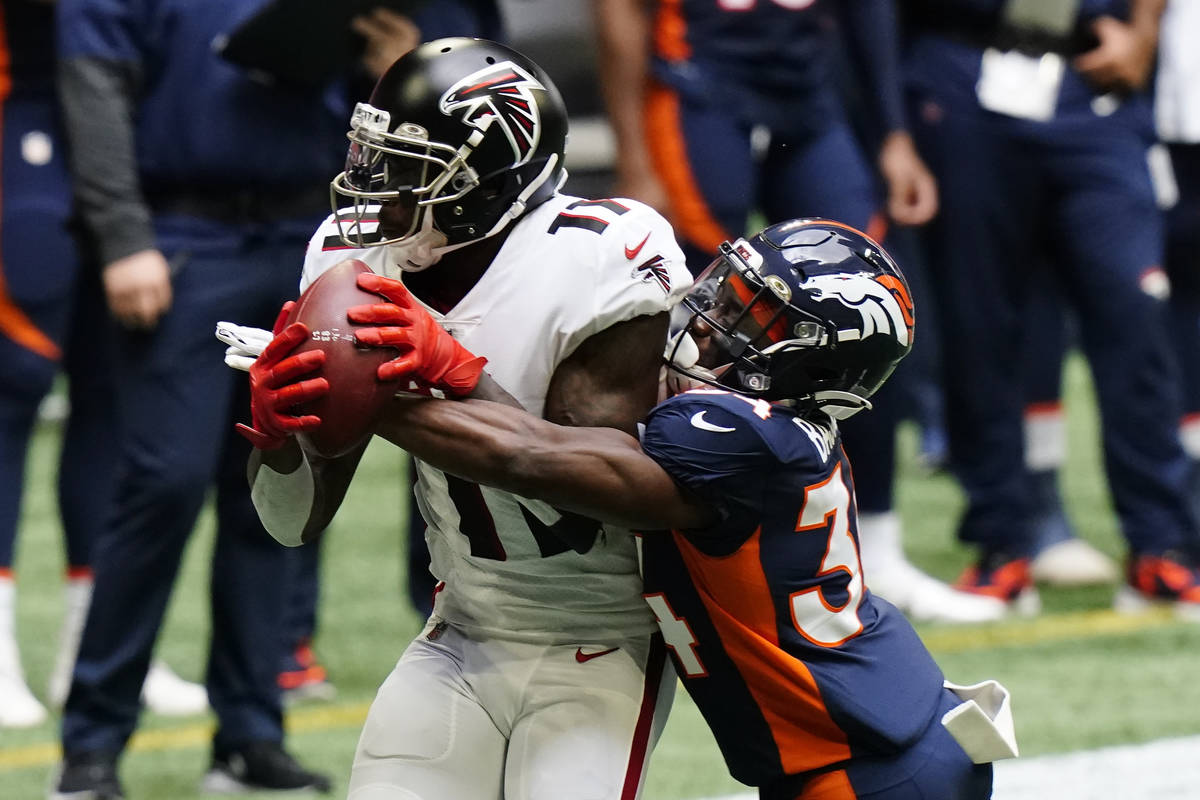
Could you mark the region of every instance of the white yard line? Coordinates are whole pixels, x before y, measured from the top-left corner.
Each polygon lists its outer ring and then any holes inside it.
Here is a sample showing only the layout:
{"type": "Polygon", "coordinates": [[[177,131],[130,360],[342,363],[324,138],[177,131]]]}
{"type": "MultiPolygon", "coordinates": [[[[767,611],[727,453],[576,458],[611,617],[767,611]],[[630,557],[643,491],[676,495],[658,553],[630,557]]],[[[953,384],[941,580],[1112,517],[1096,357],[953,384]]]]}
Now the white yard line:
{"type": "MultiPolygon", "coordinates": [[[[1059,755],[1024,758],[999,762],[995,765],[993,800],[1172,800],[1200,799],[1200,735],[1182,738],[1160,740],[1140,745],[1125,745],[1059,755]]],[[[757,792],[747,792],[708,800],[757,800],[757,792]]]]}

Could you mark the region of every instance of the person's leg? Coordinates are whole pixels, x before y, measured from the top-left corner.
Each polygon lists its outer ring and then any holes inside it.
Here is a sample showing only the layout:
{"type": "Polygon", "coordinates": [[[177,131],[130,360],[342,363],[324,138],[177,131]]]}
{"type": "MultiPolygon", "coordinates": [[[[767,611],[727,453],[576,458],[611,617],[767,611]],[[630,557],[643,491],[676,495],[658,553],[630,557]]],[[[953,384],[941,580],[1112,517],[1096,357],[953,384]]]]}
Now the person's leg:
{"type": "Polygon", "coordinates": [[[116,486],[117,445],[116,418],[112,372],[112,329],[99,276],[91,269],[79,270],[64,361],[70,410],[65,423],[58,475],[58,505],[65,538],[66,574],[64,593],[65,608],[56,658],[48,681],[47,696],[51,704],[60,708],[65,702],[92,591],[91,546],[102,530],[116,486]]]}
{"type": "Polygon", "coordinates": [[[329,681],[326,669],[317,660],[313,647],[317,629],[317,620],[320,589],[320,560],[323,538],[287,552],[288,579],[291,592],[285,603],[282,633],[282,659],[277,681],[287,703],[308,699],[328,700],[336,696],[336,689],[329,681]]]}
{"type": "MultiPolygon", "coordinates": [[[[517,701],[504,772],[504,800],[633,800],[640,797],[650,756],[666,722],[676,686],[675,672],[669,665],[661,635],[552,646],[516,645],[516,651],[540,650],[536,658],[529,658],[530,678],[517,701]],[[579,652],[606,653],[580,664],[579,652]]],[[[505,684],[486,677],[482,695],[487,701],[488,685],[505,684]]],[[[487,660],[467,665],[476,671],[489,669],[487,660]]]]}
{"type": "MultiPolygon", "coordinates": [[[[366,718],[353,761],[348,792],[349,800],[441,800],[446,797],[461,800],[502,800],[508,736],[491,713],[481,704],[474,687],[465,676],[466,648],[475,644],[453,629],[432,619],[420,636],[410,644],[376,694],[366,718]]],[[[498,673],[500,665],[492,665],[492,673],[498,673]]]]}
{"type": "Polygon", "coordinates": [[[16,586],[13,570],[21,498],[25,487],[25,459],[39,404],[50,388],[59,367],[68,321],[72,286],[79,265],[65,226],[70,198],[63,155],[56,146],[53,95],[40,98],[7,99],[0,110],[3,118],[0,158],[0,272],[0,727],[36,725],[46,718],[45,710],[26,686],[16,638],[16,586]]]}
{"type": "MultiPolygon", "coordinates": [[[[208,399],[218,420],[213,434],[222,448],[216,479],[217,533],[211,572],[212,637],[206,684],[218,725],[213,738],[213,761],[201,784],[204,791],[299,790],[329,790],[328,778],[304,769],[283,749],[282,698],[277,680],[283,653],[281,635],[287,601],[293,594],[288,560],[295,554],[267,535],[252,503],[245,471],[251,447],[234,429],[235,422],[249,423],[249,387],[244,375],[225,366],[221,359],[208,357],[194,378],[209,382],[208,399]]],[[[217,320],[233,318],[253,326],[269,328],[284,300],[295,295],[302,242],[293,237],[265,235],[242,240],[237,250],[196,259],[190,286],[194,312],[189,329],[196,331],[193,352],[214,353],[212,333],[217,320]]]]}
{"type": "MultiPolygon", "coordinates": [[[[117,445],[112,329],[99,277],[92,269],[80,269],[71,310],[70,329],[64,356],[70,410],[65,423],[58,478],[58,506],[65,536],[66,568],[64,595],[64,615],[59,634],[59,648],[47,684],[47,698],[53,706],[62,707],[69,690],[75,658],[91,598],[93,582],[90,561],[92,544],[99,536],[116,490],[117,445]]],[[[143,698],[148,708],[156,713],[179,716],[201,713],[209,707],[203,686],[180,678],[162,661],[154,660],[143,687],[143,698]]]]}
{"type": "MultiPolygon", "coordinates": [[[[912,619],[946,622],[977,622],[998,618],[1003,612],[1003,606],[991,599],[960,592],[918,570],[907,560],[902,547],[902,526],[893,504],[896,429],[901,411],[898,385],[890,382],[873,401],[873,409],[840,423],[846,449],[855,464],[855,482],[859,511],[859,537],[865,574],[871,589],[902,609],[912,619]]],[[[886,225],[879,207],[873,174],[848,124],[836,121],[808,140],[772,142],[761,167],[763,208],[770,221],[777,222],[796,217],[821,216],[841,221],[878,238],[886,236],[886,225]]],[[[903,252],[891,251],[901,265],[906,263],[903,252]]]]}
{"type": "Polygon", "coordinates": [[[1038,608],[1028,568],[1033,546],[1025,482],[1022,421],[1023,389],[1013,377],[1018,371],[1020,315],[1029,256],[1027,246],[1036,233],[1041,193],[1036,171],[1029,169],[1027,145],[1013,136],[1010,124],[975,108],[958,108],[933,98],[918,98],[914,110],[914,130],[922,154],[938,179],[942,210],[927,230],[926,249],[940,324],[947,427],[953,469],[967,496],[968,506],[959,526],[959,538],[980,548],[979,562],[960,578],[959,586],[1009,602],[1020,600],[1016,609],[1027,612],[1038,608]]]}
{"type": "Polygon", "coordinates": [[[1062,376],[1063,362],[1073,335],[1073,320],[1067,316],[1059,286],[1048,268],[1033,279],[1033,287],[1026,308],[1022,330],[1021,378],[1026,390],[1024,416],[1025,458],[1035,550],[1031,571],[1035,581],[1064,586],[1110,583],[1116,579],[1117,571],[1113,561],[1075,533],[1063,507],[1058,474],[1067,461],[1066,417],[1062,401],[1062,376]]]}
{"type": "MultiPolygon", "coordinates": [[[[46,717],[45,710],[26,685],[20,658],[16,626],[17,584],[13,568],[14,564],[19,513],[24,486],[26,456],[41,399],[48,390],[58,367],[56,361],[29,350],[0,331],[0,727],[26,727],[41,723],[46,717]]],[[[11,298],[5,297],[0,286],[0,315],[7,309],[19,308],[11,298]]]]}
{"type": "Polygon", "coordinates": [[[1184,448],[1191,463],[1189,497],[1194,518],[1200,519],[1200,345],[1200,253],[1200,144],[1174,144],[1169,147],[1179,194],[1178,202],[1166,214],[1167,229],[1164,266],[1171,280],[1170,315],[1171,337],[1182,372],[1184,417],[1180,430],[1184,448]]]}
{"type": "Polygon", "coordinates": [[[852,759],[843,766],[816,775],[791,777],[759,791],[761,800],[924,800],[928,798],[953,798],[957,800],[986,800],[992,796],[993,764],[974,764],[941,723],[942,715],[960,703],[960,699],[946,689],[940,706],[923,735],[903,751],[894,755],[863,754],[852,759]]]}
{"type": "Polygon", "coordinates": [[[216,399],[231,386],[233,378],[218,358],[211,357],[211,323],[197,331],[195,284],[206,281],[206,265],[177,258],[173,305],[152,332],[119,331],[114,360],[119,442],[116,493],[106,525],[92,544],[93,597],[84,628],[63,720],[63,749],[68,762],[86,752],[121,752],[136,724],[142,687],[184,547],[212,479],[227,425],[227,402],[216,399]]]}
{"type": "Polygon", "coordinates": [[[1078,310],[1084,349],[1092,369],[1101,414],[1106,473],[1119,520],[1130,549],[1130,589],[1117,596],[1123,606],[1140,607],[1143,600],[1159,597],[1177,602],[1179,611],[1200,616],[1200,575],[1193,564],[1200,539],[1187,497],[1190,464],[1178,438],[1182,409],[1179,371],[1169,337],[1167,297],[1169,284],[1161,267],[1163,226],[1150,184],[1141,136],[1115,121],[1086,132],[1063,131],[1052,161],[1063,195],[1056,216],[1069,257],[1060,263],[1069,276],[1066,284],[1078,310]],[[1172,578],[1180,565],[1190,570],[1191,580],[1182,586],[1172,578]]]}

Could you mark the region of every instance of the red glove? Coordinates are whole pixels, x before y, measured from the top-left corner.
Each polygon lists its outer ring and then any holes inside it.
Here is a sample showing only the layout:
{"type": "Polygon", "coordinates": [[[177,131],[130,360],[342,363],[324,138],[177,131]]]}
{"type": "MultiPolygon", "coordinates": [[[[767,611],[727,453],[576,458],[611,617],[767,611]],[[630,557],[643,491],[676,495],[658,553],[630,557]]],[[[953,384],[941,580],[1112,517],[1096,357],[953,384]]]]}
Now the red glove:
{"type": "Polygon", "coordinates": [[[357,276],[357,285],[364,290],[382,295],[391,302],[351,307],[347,312],[350,321],[375,326],[356,330],[357,342],[365,345],[396,347],[403,355],[381,365],[376,372],[380,380],[389,381],[414,376],[429,386],[455,396],[467,395],[476,387],[487,359],[472,354],[447,333],[416,301],[400,281],[372,273],[364,273],[357,276]]]}
{"type": "Polygon", "coordinates": [[[325,352],[312,350],[295,355],[288,355],[309,338],[309,329],[301,323],[283,326],[295,303],[290,301],[282,307],[273,328],[274,337],[250,367],[252,427],[238,423],[237,430],[257,448],[267,450],[283,446],[289,434],[314,430],[322,423],[316,415],[297,415],[290,413],[293,406],[322,397],[329,391],[329,383],[323,376],[297,381],[299,377],[319,369],[325,362],[325,352]]]}

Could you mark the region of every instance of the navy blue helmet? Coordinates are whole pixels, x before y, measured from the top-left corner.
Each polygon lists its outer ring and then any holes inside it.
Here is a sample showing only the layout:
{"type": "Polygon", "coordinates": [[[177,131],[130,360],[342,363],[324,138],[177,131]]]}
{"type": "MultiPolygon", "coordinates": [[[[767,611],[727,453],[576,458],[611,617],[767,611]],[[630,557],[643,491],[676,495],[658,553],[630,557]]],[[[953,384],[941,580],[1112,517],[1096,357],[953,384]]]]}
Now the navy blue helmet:
{"type": "Polygon", "coordinates": [[[897,264],[877,242],[850,226],[824,219],[799,219],[770,226],[754,237],[721,244],[720,252],[673,311],[668,363],[677,371],[693,379],[762,399],[795,401],[843,418],[870,405],[868,401],[912,347],[914,310],[907,283],[897,264]]]}

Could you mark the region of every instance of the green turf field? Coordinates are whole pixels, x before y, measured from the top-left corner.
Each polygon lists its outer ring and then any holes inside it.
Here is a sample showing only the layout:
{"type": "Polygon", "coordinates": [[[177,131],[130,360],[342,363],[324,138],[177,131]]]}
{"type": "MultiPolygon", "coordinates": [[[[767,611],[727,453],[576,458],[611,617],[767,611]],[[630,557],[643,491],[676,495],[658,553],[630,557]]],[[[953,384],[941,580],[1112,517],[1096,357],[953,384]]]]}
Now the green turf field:
{"type": "MultiPolygon", "coordinates": [[[[948,676],[961,684],[995,676],[1012,690],[1021,751],[1030,756],[1200,732],[1200,628],[1155,615],[1133,619],[1109,613],[1111,588],[1042,592],[1046,611],[1036,619],[969,628],[923,627],[921,632],[948,676]]],[[[316,646],[340,692],[334,702],[299,706],[289,715],[290,743],[307,764],[335,774],[342,795],[359,726],[374,690],[419,624],[404,602],[400,521],[408,487],[397,451],[373,445],[326,543],[321,630],[316,646]]],[[[59,430],[48,424],[39,431],[30,464],[31,474],[18,557],[20,633],[26,670],[36,693],[42,693],[55,646],[61,607],[61,546],[51,490],[59,430]]],[[[169,720],[148,714],[121,771],[130,798],[183,800],[197,796],[194,788],[206,764],[210,719],[169,720]]],[[[962,499],[949,477],[923,475],[915,465],[913,432],[903,432],[900,500],[911,560],[939,577],[953,578],[970,557],[954,540],[952,527],[962,499]]],[[[1081,533],[1111,555],[1124,554],[1100,475],[1094,417],[1085,368],[1073,361],[1068,374],[1072,461],[1063,479],[1068,508],[1081,533]]],[[[677,800],[718,795],[741,788],[727,777],[711,739],[693,706],[681,691],[664,738],[654,756],[646,794],[647,800],[677,800]]],[[[201,678],[207,643],[207,561],[211,546],[211,521],[206,517],[190,545],[159,651],[184,677],[201,678]]],[[[29,731],[0,731],[0,799],[21,800],[44,797],[56,755],[57,721],[29,731]]]]}

